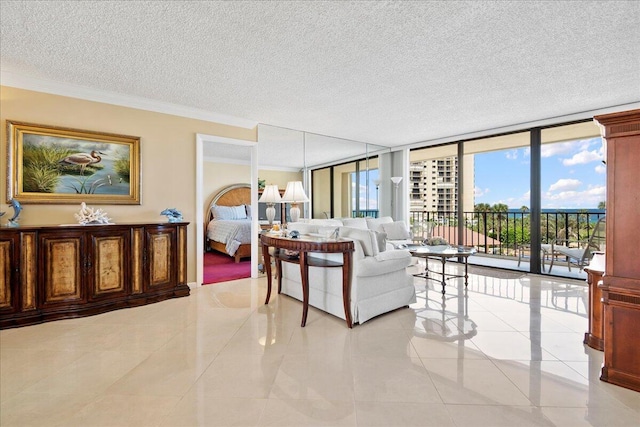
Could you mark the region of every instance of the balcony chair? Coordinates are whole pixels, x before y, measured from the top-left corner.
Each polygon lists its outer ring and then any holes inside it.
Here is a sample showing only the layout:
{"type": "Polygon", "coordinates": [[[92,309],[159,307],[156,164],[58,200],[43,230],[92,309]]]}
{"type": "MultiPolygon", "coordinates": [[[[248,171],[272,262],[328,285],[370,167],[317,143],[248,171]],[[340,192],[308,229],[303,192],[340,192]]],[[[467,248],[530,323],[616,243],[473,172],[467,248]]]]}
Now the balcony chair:
{"type": "Polygon", "coordinates": [[[581,270],[588,265],[591,259],[593,251],[600,251],[604,250],[605,244],[605,232],[606,224],[605,217],[601,217],[597,222],[589,239],[585,240],[559,239],[554,239],[551,243],[550,253],[552,254],[549,270],[550,273],[556,256],[566,256],[569,272],[572,265],[577,267],[581,270]]]}

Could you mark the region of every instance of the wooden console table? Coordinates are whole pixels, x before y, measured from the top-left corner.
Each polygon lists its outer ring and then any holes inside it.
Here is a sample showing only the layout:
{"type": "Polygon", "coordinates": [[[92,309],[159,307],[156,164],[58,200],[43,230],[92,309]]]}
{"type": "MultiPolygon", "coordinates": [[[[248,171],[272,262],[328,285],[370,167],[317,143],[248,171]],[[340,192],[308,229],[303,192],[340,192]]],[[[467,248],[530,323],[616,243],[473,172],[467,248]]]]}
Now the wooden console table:
{"type": "Polygon", "coordinates": [[[187,222],[177,223],[156,223],[100,225],[22,226],[14,228],[4,227],[0,228],[0,329],[34,324],[59,319],[87,316],[122,308],[148,304],[170,298],[188,296],[190,291],[187,285],[187,222]]]}
{"type": "Polygon", "coordinates": [[[347,326],[352,329],[352,320],[350,308],[350,299],[352,256],[354,249],[354,241],[343,239],[331,240],[306,236],[301,236],[295,239],[277,236],[268,233],[260,235],[268,286],[265,304],[269,303],[272,284],[271,259],[272,255],[269,252],[269,247],[275,248],[273,256],[275,260],[278,277],[278,293],[280,294],[282,281],[281,262],[295,263],[300,265],[301,279],[303,290],[303,310],[301,327],[305,326],[307,317],[309,301],[309,266],[330,268],[335,267],[342,267],[343,291],[343,302],[347,326]],[[342,263],[307,256],[309,252],[322,253],[342,253],[344,258],[342,263]],[[285,250],[298,251],[298,256],[292,257],[285,255],[285,250]]]}

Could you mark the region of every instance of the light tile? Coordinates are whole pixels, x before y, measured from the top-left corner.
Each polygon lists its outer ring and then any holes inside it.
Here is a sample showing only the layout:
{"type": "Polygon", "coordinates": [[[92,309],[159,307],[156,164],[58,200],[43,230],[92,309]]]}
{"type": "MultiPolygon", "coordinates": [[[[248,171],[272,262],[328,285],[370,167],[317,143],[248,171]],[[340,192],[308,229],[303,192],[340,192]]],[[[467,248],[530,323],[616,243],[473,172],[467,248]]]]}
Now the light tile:
{"type": "Polygon", "coordinates": [[[455,426],[444,404],[430,403],[381,402],[356,402],[357,424],[358,427],[378,426],[383,427],[409,427],[413,426],[418,427],[442,427],[455,426]]]}
{"type": "Polygon", "coordinates": [[[284,356],[271,390],[269,397],[279,399],[327,400],[352,402],[354,398],[353,372],[350,358],[348,354],[314,352],[307,354],[293,354],[284,356]]]}
{"type": "Polygon", "coordinates": [[[194,389],[200,394],[214,398],[248,398],[257,399],[269,397],[275,379],[278,374],[283,357],[281,354],[266,353],[262,355],[245,354],[247,355],[235,354],[219,355],[207,368],[200,378],[193,382],[194,389]]]}
{"type": "Polygon", "coordinates": [[[185,395],[164,417],[162,421],[154,425],[170,427],[175,426],[224,427],[243,426],[257,426],[267,403],[267,399],[223,398],[212,398],[192,390],[185,395]]]}
{"type": "Polygon", "coordinates": [[[167,414],[178,402],[180,398],[176,396],[167,397],[151,396],[105,395],[86,405],[63,423],[67,427],[124,427],[155,426],[160,424],[165,419],[167,414]]]}
{"type": "Polygon", "coordinates": [[[472,360],[466,359],[462,360],[448,359],[421,359],[444,403],[451,404],[463,404],[506,406],[525,406],[531,404],[527,398],[512,382],[508,377],[499,370],[491,360],[472,360]]]}
{"type": "Polygon", "coordinates": [[[403,358],[363,357],[355,356],[352,360],[353,368],[353,380],[355,384],[355,395],[356,401],[367,402],[405,402],[442,403],[442,400],[427,371],[424,367],[419,358],[403,358]]]}
{"type": "Polygon", "coordinates": [[[447,407],[452,418],[456,426],[491,427],[546,427],[555,425],[560,426],[564,426],[561,424],[553,424],[544,414],[540,408],[525,406],[507,406],[463,405],[452,405],[447,407]]]}
{"type": "Polygon", "coordinates": [[[190,296],[84,318],[64,320],[0,331],[0,426],[78,426],[82,425],[153,426],[280,425],[370,426],[453,426],[626,426],[640,425],[640,393],[598,380],[604,354],[581,344],[588,324],[585,308],[586,287],[583,282],[473,267],[467,291],[459,280],[451,281],[443,298],[438,285],[414,278],[418,302],[348,329],[343,320],[311,307],[306,328],[300,328],[302,304],[293,298],[276,294],[264,305],[266,278],[243,280],[193,288],[190,296]]]}
{"type": "Polygon", "coordinates": [[[337,426],[356,426],[355,408],[353,402],[348,402],[324,400],[301,400],[269,399],[267,403],[260,421],[257,425],[261,427],[271,426],[276,427],[337,426]]]}

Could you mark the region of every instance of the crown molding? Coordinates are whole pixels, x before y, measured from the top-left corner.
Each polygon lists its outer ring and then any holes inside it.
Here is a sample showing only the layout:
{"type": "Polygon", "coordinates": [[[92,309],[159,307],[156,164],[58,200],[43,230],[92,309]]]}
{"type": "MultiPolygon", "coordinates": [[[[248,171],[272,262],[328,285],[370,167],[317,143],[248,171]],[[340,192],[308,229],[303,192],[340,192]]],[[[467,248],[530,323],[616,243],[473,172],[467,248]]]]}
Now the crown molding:
{"type": "Polygon", "coordinates": [[[84,86],[28,76],[3,69],[0,72],[0,85],[6,86],[92,101],[166,114],[200,120],[249,129],[255,128],[259,122],[232,116],[216,113],[204,110],[117,93],[99,90],[84,86]]]}

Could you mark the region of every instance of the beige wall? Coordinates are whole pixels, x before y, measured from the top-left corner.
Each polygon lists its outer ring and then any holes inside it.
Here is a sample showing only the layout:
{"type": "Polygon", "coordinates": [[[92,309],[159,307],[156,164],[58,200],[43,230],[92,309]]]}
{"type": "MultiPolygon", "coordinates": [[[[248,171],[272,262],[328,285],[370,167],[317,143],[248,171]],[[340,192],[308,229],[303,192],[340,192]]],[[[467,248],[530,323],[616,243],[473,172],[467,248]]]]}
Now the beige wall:
{"type": "MultiPolygon", "coordinates": [[[[188,282],[196,282],[195,233],[195,135],[199,133],[252,141],[257,141],[256,129],[248,129],[147,111],[2,86],[0,86],[0,119],[1,137],[0,170],[2,177],[0,188],[0,199],[4,204],[7,200],[7,158],[6,119],[48,125],[136,136],[141,137],[141,205],[99,205],[115,223],[139,222],[165,222],[166,218],[158,213],[166,207],[175,207],[183,213],[185,220],[190,222],[188,245],[188,282]]],[[[73,214],[78,211],[80,205],[26,204],[20,217],[20,223],[26,225],[50,225],[76,222],[73,214]]],[[[233,182],[237,181],[232,170],[226,177],[233,182]]],[[[7,211],[6,205],[2,210],[7,211]]]]}
{"type": "Polygon", "coordinates": [[[266,185],[277,184],[279,189],[284,191],[288,182],[291,181],[302,181],[302,172],[283,171],[271,170],[265,170],[259,169],[258,175],[260,179],[264,179],[266,185]]]}

